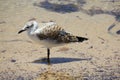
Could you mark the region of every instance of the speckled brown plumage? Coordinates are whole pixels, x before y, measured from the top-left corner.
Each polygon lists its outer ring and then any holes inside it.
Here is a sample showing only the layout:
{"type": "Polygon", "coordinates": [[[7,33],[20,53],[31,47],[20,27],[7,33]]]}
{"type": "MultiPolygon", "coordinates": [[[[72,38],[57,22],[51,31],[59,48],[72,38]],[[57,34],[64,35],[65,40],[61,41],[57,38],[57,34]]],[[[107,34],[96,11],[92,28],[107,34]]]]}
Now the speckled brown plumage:
{"type": "Polygon", "coordinates": [[[81,42],[85,40],[87,40],[87,38],[86,38],[75,36],[69,33],[65,32],[66,31],[57,25],[52,25],[44,28],[43,28],[41,33],[37,34],[37,37],[41,40],[48,39],[49,40],[53,40],[60,43],[62,42],[63,43],[76,42],[81,42]]]}

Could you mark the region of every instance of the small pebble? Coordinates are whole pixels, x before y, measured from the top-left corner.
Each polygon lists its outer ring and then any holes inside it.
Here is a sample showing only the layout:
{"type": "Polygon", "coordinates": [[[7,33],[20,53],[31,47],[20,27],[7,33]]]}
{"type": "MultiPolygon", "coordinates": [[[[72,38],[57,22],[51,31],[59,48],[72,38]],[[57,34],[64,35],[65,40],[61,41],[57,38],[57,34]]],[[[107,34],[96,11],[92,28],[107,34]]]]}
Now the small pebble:
{"type": "Polygon", "coordinates": [[[101,42],[101,44],[104,44],[104,42],[101,42]]]}
{"type": "Polygon", "coordinates": [[[11,62],[16,62],[16,60],[12,59],[11,62]]]}
{"type": "Polygon", "coordinates": [[[87,36],[89,34],[86,33],[85,35],[87,36]]]}
{"type": "Polygon", "coordinates": [[[3,53],[4,53],[7,51],[5,50],[0,51],[3,53]]]}
{"type": "Polygon", "coordinates": [[[91,46],[87,49],[92,49],[94,47],[92,46],[91,46]]]}

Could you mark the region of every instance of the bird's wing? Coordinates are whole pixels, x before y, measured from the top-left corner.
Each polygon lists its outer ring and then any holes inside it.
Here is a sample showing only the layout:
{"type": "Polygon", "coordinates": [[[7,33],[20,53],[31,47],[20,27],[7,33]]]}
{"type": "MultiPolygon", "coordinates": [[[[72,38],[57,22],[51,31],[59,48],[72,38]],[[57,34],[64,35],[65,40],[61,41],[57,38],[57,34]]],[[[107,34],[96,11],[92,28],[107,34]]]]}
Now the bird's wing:
{"type": "Polygon", "coordinates": [[[79,40],[83,37],[80,37],[74,36],[67,32],[59,26],[56,24],[50,24],[45,26],[39,31],[41,32],[36,34],[39,39],[42,40],[46,39],[49,40],[55,40],[57,42],[69,43],[70,42],[79,42],[79,40]]]}

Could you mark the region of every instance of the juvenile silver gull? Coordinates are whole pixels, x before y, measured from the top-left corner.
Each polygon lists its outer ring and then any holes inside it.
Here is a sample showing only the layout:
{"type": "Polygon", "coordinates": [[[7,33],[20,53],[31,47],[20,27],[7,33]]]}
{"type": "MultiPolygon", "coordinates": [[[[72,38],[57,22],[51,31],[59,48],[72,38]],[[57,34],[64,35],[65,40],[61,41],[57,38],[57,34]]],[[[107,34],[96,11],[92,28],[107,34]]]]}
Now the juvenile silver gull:
{"type": "Polygon", "coordinates": [[[28,21],[25,25],[18,33],[19,34],[25,31],[27,31],[28,36],[33,40],[38,43],[44,45],[45,48],[46,46],[47,50],[47,61],[49,65],[50,63],[50,57],[49,59],[50,55],[50,48],[57,46],[66,44],[74,42],[82,42],[86,40],[88,40],[88,38],[83,37],[75,36],[67,32],[62,28],[59,26],[54,22],[43,23],[40,27],[38,24],[35,20],[30,20],[32,21],[28,21]]]}

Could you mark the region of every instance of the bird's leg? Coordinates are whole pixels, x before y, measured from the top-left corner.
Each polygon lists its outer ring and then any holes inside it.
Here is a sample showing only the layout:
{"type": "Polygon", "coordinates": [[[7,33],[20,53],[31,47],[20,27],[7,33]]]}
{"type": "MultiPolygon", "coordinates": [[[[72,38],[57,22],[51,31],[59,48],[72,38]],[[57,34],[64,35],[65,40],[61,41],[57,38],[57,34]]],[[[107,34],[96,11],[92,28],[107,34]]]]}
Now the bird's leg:
{"type": "Polygon", "coordinates": [[[51,49],[47,48],[47,61],[49,65],[50,63],[50,50],[51,49]]]}

